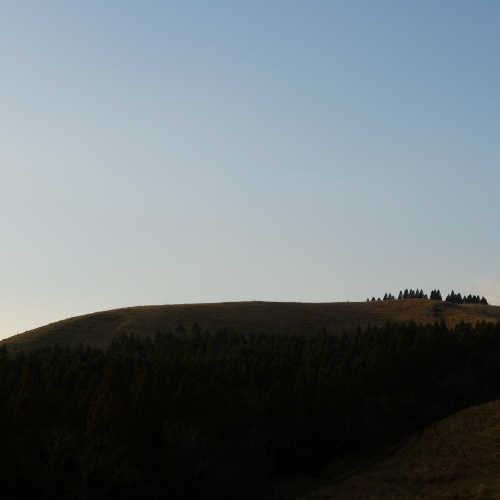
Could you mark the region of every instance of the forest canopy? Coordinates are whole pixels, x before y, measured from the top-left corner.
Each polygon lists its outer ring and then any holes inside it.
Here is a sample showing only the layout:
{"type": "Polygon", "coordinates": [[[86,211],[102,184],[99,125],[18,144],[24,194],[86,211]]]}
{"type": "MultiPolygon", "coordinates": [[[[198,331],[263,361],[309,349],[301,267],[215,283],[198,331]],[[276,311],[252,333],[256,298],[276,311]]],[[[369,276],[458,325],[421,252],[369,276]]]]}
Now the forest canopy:
{"type": "Polygon", "coordinates": [[[299,335],[252,335],[226,331],[208,332],[196,327],[158,334],[155,338],[120,337],[105,351],[82,346],[74,350],[55,347],[11,356],[5,348],[0,350],[0,424],[1,428],[0,471],[4,499],[31,495],[38,498],[101,499],[117,496],[121,498],[235,498],[270,498],[274,478],[280,474],[306,473],[344,453],[375,448],[462,408],[500,397],[500,325],[485,323],[474,326],[463,324],[451,329],[442,324],[422,326],[411,324],[392,324],[338,337],[308,330],[299,335]]]}

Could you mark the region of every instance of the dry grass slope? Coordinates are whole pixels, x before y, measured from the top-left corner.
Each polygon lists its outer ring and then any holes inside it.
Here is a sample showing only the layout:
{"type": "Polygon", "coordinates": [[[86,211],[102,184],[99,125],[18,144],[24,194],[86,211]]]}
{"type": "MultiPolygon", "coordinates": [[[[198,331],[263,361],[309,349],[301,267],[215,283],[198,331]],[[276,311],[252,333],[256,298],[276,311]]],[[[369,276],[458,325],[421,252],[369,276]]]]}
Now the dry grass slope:
{"type": "Polygon", "coordinates": [[[381,325],[388,321],[415,321],[421,323],[431,323],[444,319],[448,325],[454,325],[462,321],[474,323],[478,321],[500,321],[500,306],[459,305],[414,299],[410,300],[381,302],[307,303],[263,302],[240,302],[132,307],[101,312],[75,317],[54,323],[5,339],[1,343],[8,345],[10,350],[29,349],[53,344],[68,345],[88,344],[99,347],[107,346],[113,337],[122,333],[133,333],[143,336],[150,336],[182,325],[189,329],[195,322],[203,329],[227,328],[247,332],[281,333],[286,332],[293,333],[309,329],[313,331],[324,329],[333,334],[339,334],[356,328],[371,325],[381,325]]]}
{"type": "Polygon", "coordinates": [[[315,492],[305,496],[303,500],[355,499],[378,500],[400,499],[415,500],[447,499],[452,500],[489,499],[500,499],[500,399],[492,402],[464,410],[430,426],[412,437],[409,442],[390,457],[351,475],[348,479],[336,482],[330,486],[324,486],[315,492]]]}

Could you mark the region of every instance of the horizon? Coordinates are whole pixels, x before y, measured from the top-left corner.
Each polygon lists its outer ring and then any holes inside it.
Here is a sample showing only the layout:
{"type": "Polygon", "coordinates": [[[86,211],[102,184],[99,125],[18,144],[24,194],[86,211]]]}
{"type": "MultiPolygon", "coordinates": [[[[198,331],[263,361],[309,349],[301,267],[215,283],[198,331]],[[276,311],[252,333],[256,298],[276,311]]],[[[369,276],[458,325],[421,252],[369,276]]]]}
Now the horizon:
{"type": "MultiPolygon", "coordinates": [[[[292,300],[268,300],[256,299],[196,302],[174,303],[142,304],[126,305],[115,307],[111,309],[102,309],[73,314],[69,316],[60,317],[31,327],[25,330],[13,333],[4,337],[0,338],[0,340],[7,339],[14,336],[32,331],[48,325],[69,319],[118,310],[140,308],[171,306],[194,305],[210,305],[238,303],[274,303],[307,304],[337,304],[348,303],[359,304],[370,303],[373,301],[372,297],[368,297],[363,300],[351,300],[347,299],[332,301],[310,301],[304,300],[300,301],[292,300]]],[[[404,300],[434,300],[432,299],[418,299],[414,298],[398,299],[397,295],[399,290],[394,295],[394,299],[383,299],[383,295],[379,295],[373,296],[376,302],[386,302],[404,300]]],[[[445,299],[448,294],[453,292],[453,289],[445,293],[438,289],[442,294],[442,302],[446,302],[445,299]]],[[[499,307],[499,305],[488,302],[488,306],[499,307]]],[[[423,289],[424,293],[428,291],[423,289]]],[[[462,293],[457,290],[456,293],[462,293]]]]}
{"type": "Polygon", "coordinates": [[[456,2],[403,2],[309,3],[274,1],[236,7],[228,1],[193,2],[189,7],[154,1],[142,6],[112,1],[22,3],[6,0],[0,26],[3,67],[0,100],[4,122],[0,158],[2,219],[0,339],[69,317],[141,304],[151,305],[253,301],[306,302],[360,302],[419,283],[442,284],[443,297],[451,291],[484,295],[492,305],[500,305],[500,233],[496,231],[500,177],[500,70],[494,56],[500,48],[500,4],[456,2]]]}

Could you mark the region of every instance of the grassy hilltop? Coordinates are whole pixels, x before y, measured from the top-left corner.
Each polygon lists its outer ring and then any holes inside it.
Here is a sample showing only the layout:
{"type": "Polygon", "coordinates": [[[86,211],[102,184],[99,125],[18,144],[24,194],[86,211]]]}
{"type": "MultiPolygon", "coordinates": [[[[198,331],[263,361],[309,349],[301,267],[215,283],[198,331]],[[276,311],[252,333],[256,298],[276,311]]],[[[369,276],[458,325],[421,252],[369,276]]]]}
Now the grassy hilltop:
{"type": "Polygon", "coordinates": [[[443,320],[451,327],[461,322],[500,321],[500,306],[488,306],[472,304],[455,304],[419,299],[407,300],[364,302],[311,303],[277,302],[240,302],[146,306],[119,309],[78,316],[54,323],[5,339],[0,343],[8,345],[11,350],[28,349],[55,344],[66,345],[77,345],[82,343],[98,347],[106,347],[114,337],[123,333],[134,333],[141,336],[147,336],[177,328],[180,324],[189,329],[195,322],[203,329],[214,330],[224,328],[251,333],[295,333],[310,329],[314,331],[325,329],[330,333],[339,334],[359,327],[380,326],[387,322],[414,321],[418,323],[430,323],[443,320]]]}
{"type": "Polygon", "coordinates": [[[5,498],[59,498],[67,500],[104,500],[112,497],[136,500],[220,498],[293,500],[312,493],[314,498],[475,498],[497,498],[498,458],[498,411],[481,411],[428,428],[432,424],[466,408],[500,399],[500,322],[462,323],[450,329],[443,324],[391,323],[342,336],[316,331],[321,326],[336,333],[366,323],[412,319],[427,323],[433,318],[449,322],[497,319],[498,308],[430,303],[414,300],[398,302],[353,304],[272,304],[258,303],[136,308],[90,315],[57,323],[18,337],[28,349],[22,355],[0,348],[0,429],[4,429],[0,454],[0,480],[5,498]],[[203,327],[232,326],[232,332],[167,331],[181,322],[188,327],[193,318],[203,327]],[[133,330],[143,335],[119,336],[106,348],[60,349],[58,345],[85,341],[101,347],[116,334],[133,330]],[[281,334],[248,333],[259,328],[281,334]],[[149,334],[164,330],[168,332],[149,338],[149,334]]]}

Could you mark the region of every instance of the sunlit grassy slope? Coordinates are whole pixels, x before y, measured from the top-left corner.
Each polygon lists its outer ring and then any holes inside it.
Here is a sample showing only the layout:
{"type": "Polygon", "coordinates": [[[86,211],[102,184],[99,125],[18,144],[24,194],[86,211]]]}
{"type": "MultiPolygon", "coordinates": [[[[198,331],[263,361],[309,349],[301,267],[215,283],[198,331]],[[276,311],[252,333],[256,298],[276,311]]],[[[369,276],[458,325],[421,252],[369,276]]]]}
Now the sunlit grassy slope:
{"type": "MultiPolygon", "coordinates": [[[[500,399],[486,404],[466,409],[428,427],[415,435],[401,448],[391,456],[354,470],[348,477],[320,487],[315,491],[302,497],[302,500],[357,499],[378,500],[401,499],[413,500],[434,499],[464,500],[475,499],[500,499],[500,399]]],[[[328,469],[322,473],[323,481],[327,483],[328,469]]]]}
{"type": "Polygon", "coordinates": [[[459,305],[416,299],[411,300],[362,303],[353,302],[333,303],[240,302],[205,304],[193,304],[134,307],[101,312],[71,318],[44,326],[3,340],[11,350],[27,349],[54,344],[67,345],[77,345],[81,343],[102,347],[106,346],[114,336],[124,333],[133,333],[143,336],[149,336],[182,326],[189,330],[195,322],[203,329],[213,330],[224,327],[242,332],[258,332],[273,333],[315,331],[325,328],[329,333],[338,334],[369,325],[380,325],[389,322],[413,320],[420,323],[434,322],[443,319],[449,326],[459,322],[500,321],[500,306],[459,305]]]}

